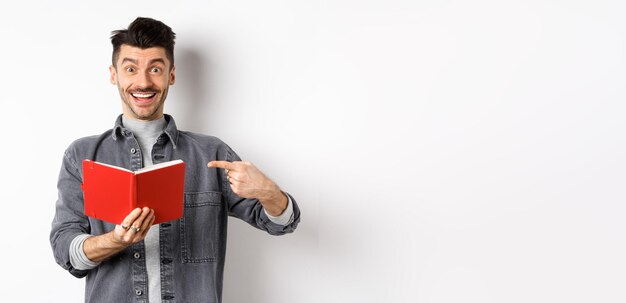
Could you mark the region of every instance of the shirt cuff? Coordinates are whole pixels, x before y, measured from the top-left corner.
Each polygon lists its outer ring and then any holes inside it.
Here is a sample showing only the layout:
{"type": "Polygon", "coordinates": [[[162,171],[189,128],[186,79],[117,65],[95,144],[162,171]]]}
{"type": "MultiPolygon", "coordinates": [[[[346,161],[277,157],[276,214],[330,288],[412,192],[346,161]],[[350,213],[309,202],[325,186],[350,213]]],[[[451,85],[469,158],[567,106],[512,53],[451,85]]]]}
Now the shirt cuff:
{"type": "Polygon", "coordinates": [[[69,248],[70,262],[72,266],[76,269],[81,270],[89,270],[94,268],[98,266],[100,262],[94,262],[88,259],[85,253],[84,254],[83,246],[86,239],[92,236],[88,234],[83,234],[74,238],[71,243],[69,248]]]}
{"type": "Polygon", "coordinates": [[[281,215],[277,216],[274,216],[270,215],[264,208],[264,211],[267,216],[273,223],[285,226],[291,224],[293,221],[293,208],[292,201],[289,195],[286,195],[288,199],[288,204],[286,208],[281,215]]]}

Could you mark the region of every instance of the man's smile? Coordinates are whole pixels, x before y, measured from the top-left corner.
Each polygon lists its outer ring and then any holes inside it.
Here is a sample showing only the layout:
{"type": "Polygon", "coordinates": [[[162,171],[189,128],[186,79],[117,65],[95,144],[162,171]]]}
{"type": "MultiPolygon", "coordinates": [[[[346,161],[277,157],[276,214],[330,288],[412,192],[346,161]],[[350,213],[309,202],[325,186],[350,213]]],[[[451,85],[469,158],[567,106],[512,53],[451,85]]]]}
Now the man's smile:
{"type": "Polygon", "coordinates": [[[157,94],[155,93],[132,93],[131,95],[136,98],[151,98],[157,94]]]}
{"type": "Polygon", "coordinates": [[[145,103],[143,104],[152,102],[155,98],[154,98],[157,94],[157,92],[131,92],[130,94],[133,98],[136,103],[141,103],[139,104],[145,103]]]}

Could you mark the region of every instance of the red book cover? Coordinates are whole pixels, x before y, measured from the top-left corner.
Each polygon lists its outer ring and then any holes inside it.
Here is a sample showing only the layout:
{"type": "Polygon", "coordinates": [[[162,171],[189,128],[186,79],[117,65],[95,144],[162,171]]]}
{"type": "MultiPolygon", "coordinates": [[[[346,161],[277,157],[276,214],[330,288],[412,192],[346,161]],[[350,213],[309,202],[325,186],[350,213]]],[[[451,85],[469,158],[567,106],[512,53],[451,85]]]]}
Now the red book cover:
{"type": "Polygon", "coordinates": [[[135,208],[149,207],[155,211],[155,224],[177,219],[182,217],[183,211],[185,163],[181,160],[175,160],[158,164],[135,171],[89,160],[83,160],[83,182],[82,186],[84,197],[84,211],[85,215],[115,224],[121,224],[124,218],[135,208]]]}

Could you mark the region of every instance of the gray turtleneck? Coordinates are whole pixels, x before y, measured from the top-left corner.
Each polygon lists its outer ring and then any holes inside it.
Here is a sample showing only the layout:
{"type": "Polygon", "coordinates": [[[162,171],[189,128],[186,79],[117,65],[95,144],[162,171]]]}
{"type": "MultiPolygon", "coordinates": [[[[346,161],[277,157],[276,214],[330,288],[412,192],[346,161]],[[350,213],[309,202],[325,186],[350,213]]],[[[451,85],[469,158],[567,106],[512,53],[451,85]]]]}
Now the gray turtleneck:
{"type": "MultiPolygon", "coordinates": [[[[122,124],[133,133],[139,144],[142,152],[143,167],[153,166],[152,157],[152,148],[167,125],[164,116],[159,119],[146,122],[127,118],[123,115],[122,120],[122,124]]],[[[148,280],[148,286],[149,302],[154,303],[161,302],[160,260],[159,241],[159,225],[156,224],[151,226],[144,240],[146,265],[148,280]]]]}

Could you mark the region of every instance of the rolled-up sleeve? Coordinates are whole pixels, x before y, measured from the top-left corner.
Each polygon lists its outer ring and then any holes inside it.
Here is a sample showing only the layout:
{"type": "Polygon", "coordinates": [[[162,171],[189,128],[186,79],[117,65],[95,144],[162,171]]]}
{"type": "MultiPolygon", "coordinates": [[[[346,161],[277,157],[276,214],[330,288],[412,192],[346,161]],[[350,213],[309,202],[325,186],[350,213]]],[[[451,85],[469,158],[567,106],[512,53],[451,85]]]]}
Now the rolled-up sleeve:
{"type": "Polygon", "coordinates": [[[277,224],[284,225],[288,225],[292,223],[294,218],[293,215],[293,203],[290,196],[286,195],[288,199],[288,203],[286,208],[283,212],[283,213],[278,216],[273,216],[268,213],[264,208],[265,215],[273,222],[277,224]]]}
{"type": "Polygon", "coordinates": [[[83,213],[83,196],[81,186],[81,175],[77,164],[68,151],[65,151],[57,185],[58,193],[58,198],[56,204],[54,217],[51,225],[50,240],[55,260],[61,267],[67,270],[73,275],[77,277],[83,277],[87,275],[87,270],[80,270],[72,266],[70,258],[70,248],[73,240],[79,235],[89,234],[89,223],[88,219],[83,213]]]}

